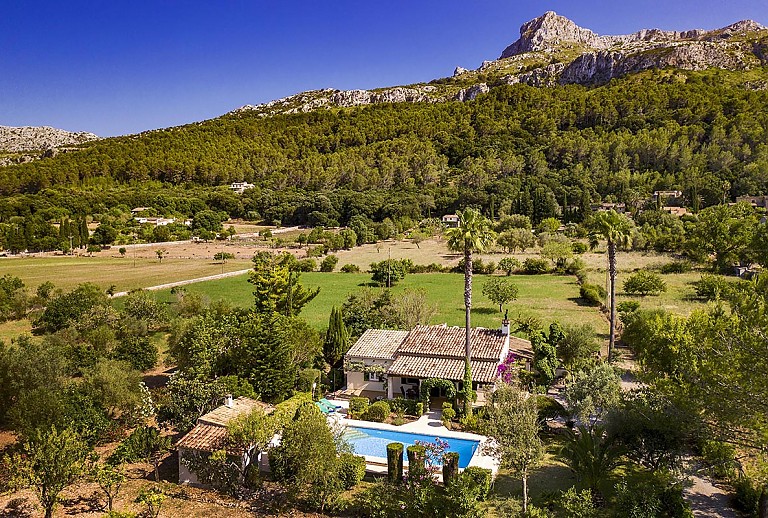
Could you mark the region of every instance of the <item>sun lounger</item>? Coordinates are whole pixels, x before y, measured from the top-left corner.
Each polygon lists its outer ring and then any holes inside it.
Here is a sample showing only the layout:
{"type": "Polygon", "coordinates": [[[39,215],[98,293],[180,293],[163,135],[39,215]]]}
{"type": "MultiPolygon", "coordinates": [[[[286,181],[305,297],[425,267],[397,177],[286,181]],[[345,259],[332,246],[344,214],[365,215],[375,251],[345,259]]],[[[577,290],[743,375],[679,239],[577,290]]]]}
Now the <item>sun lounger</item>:
{"type": "Polygon", "coordinates": [[[336,405],[330,401],[325,398],[321,398],[318,402],[321,403],[327,407],[331,409],[337,410],[342,408],[342,406],[338,405],[336,405]]]}
{"type": "Polygon", "coordinates": [[[335,408],[330,408],[321,403],[321,402],[318,401],[314,403],[316,404],[316,405],[323,414],[327,415],[335,412],[335,408]]]}

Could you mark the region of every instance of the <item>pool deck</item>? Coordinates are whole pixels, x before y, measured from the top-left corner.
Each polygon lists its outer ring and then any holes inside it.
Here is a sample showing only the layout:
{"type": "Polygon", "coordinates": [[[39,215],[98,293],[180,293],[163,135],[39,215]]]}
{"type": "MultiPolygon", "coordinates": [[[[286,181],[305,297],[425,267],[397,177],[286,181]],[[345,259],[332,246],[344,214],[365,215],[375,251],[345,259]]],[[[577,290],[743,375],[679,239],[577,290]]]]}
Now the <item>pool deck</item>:
{"type": "MultiPolygon", "coordinates": [[[[486,436],[472,433],[449,430],[442,424],[442,412],[438,410],[432,410],[415,421],[399,426],[384,423],[380,423],[350,419],[346,417],[349,402],[341,400],[330,400],[334,403],[343,407],[335,417],[328,418],[348,426],[420,434],[429,436],[461,439],[477,441],[481,443],[467,465],[490,469],[494,478],[499,470],[499,463],[494,457],[487,455],[484,451],[484,446],[491,440],[486,436]]],[[[387,475],[387,458],[365,456],[367,463],[367,471],[375,475],[387,475]]],[[[407,459],[404,459],[403,463],[407,465],[407,459]]]]}

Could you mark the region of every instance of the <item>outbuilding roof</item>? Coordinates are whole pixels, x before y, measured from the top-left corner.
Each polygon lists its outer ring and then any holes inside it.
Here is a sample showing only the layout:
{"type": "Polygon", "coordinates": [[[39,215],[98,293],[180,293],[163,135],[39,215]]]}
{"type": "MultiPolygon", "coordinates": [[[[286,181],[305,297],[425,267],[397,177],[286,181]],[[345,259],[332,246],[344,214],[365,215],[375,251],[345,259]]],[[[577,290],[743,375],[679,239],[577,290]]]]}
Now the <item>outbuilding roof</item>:
{"type": "Polygon", "coordinates": [[[223,405],[200,417],[192,430],[178,441],[177,447],[210,452],[216,451],[224,446],[228,435],[227,424],[233,419],[241,415],[247,414],[259,407],[269,414],[274,408],[270,405],[247,397],[239,397],[231,402],[231,406],[223,405]]]}

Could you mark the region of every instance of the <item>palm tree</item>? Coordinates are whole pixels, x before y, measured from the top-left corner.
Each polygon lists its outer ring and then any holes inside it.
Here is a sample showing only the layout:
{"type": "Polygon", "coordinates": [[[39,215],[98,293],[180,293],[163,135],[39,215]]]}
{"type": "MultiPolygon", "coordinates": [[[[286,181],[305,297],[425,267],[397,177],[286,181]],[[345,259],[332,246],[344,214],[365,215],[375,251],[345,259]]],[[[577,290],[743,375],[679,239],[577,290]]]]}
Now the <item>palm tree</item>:
{"type": "MultiPolygon", "coordinates": [[[[465,384],[469,381],[470,387],[464,387],[465,394],[469,394],[471,390],[471,351],[470,336],[471,332],[472,278],[472,263],[473,253],[485,250],[495,240],[495,234],[491,227],[491,222],[475,209],[468,208],[459,214],[459,226],[447,231],[448,246],[451,250],[463,252],[464,258],[464,266],[465,286],[464,291],[465,313],[465,384]]],[[[469,397],[464,398],[465,411],[467,415],[471,414],[471,401],[469,397]]]]}
{"type": "Polygon", "coordinates": [[[590,429],[580,424],[576,431],[568,430],[566,442],[560,451],[560,457],[576,475],[578,481],[592,491],[593,495],[599,494],[599,486],[620,463],[620,459],[623,453],[612,438],[606,435],[603,427],[598,426],[590,429]]]}
{"type": "Polygon", "coordinates": [[[615,344],[615,284],[617,271],[616,262],[616,251],[617,245],[626,245],[629,241],[632,224],[628,218],[612,210],[610,211],[598,212],[593,218],[590,225],[592,230],[590,235],[594,239],[600,237],[607,240],[610,284],[610,331],[609,340],[608,357],[610,360],[615,344]]]}

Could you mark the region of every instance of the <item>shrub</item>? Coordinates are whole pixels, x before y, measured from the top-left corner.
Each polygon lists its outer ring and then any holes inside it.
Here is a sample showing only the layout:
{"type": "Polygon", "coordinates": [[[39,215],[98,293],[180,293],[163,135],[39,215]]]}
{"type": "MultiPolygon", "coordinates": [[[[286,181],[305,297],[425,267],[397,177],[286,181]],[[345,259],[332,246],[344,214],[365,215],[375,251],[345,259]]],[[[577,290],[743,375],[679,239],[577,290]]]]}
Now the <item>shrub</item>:
{"type": "Polygon", "coordinates": [[[753,482],[749,477],[740,477],[731,482],[735,490],[735,494],[733,498],[733,503],[734,507],[749,516],[758,516],[759,501],[761,494],[761,487],[753,482]]]}
{"type": "Polygon", "coordinates": [[[321,374],[321,370],[310,368],[305,369],[301,369],[299,372],[297,384],[297,389],[302,392],[312,392],[312,384],[320,381],[321,374]]]}
{"type": "Polygon", "coordinates": [[[145,371],[151,369],[157,364],[158,358],[158,348],[147,336],[142,336],[124,338],[116,348],[113,355],[114,359],[124,361],[128,363],[134,368],[140,371],[145,371]]]}
{"type": "Polygon", "coordinates": [[[298,260],[295,267],[297,271],[302,272],[314,272],[317,268],[317,263],[315,259],[307,258],[302,260],[298,260]]]}
{"type": "Polygon", "coordinates": [[[483,500],[487,497],[490,491],[491,487],[492,473],[490,469],[483,468],[475,466],[470,466],[465,468],[462,474],[472,480],[478,489],[480,499],[483,500]]]}
{"type": "Polygon", "coordinates": [[[548,273],[550,269],[548,260],[541,258],[527,258],[523,264],[523,270],[526,274],[533,275],[548,273]]]}
{"type": "Polygon", "coordinates": [[[333,272],[338,261],[338,257],[334,255],[327,255],[322,261],[320,265],[320,272],[333,272]]]}
{"type": "Polygon", "coordinates": [[[624,291],[629,294],[637,294],[644,296],[651,294],[656,295],[666,291],[666,284],[658,274],[648,271],[641,270],[627,278],[623,284],[624,291]]]}
{"type": "Polygon", "coordinates": [[[698,297],[708,300],[713,300],[727,293],[732,283],[722,276],[708,274],[702,276],[700,280],[694,283],[695,290],[698,297]]]}
{"type": "Polygon", "coordinates": [[[444,401],[442,409],[442,419],[447,428],[450,428],[450,423],[456,416],[456,412],[453,408],[451,403],[444,401]]]}
{"type": "Polygon", "coordinates": [[[702,451],[702,455],[712,476],[716,478],[725,480],[735,477],[737,471],[735,446],[719,441],[707,441],[703,444],[702,451]]]}
{"type": "Polygon", "coordinates": [[[162,437],[158,429],[153,427],[145,426],[140,426],[133,431],[129,436],[120,443],[114,452],[109,458],[109,462],[113,464],[118,464],[122,462],[135,462],[141,460],[147,460],[156,452],[165,450],[170,447],[170,437],[162,437]]]}
{"type": "Polygon", "coordinates": [[[416,415],[419,416],[423,415],[424,413],[424,406],[423,402],[417,402],[416,405],[416,415]]]}
{"type": "Polygon", "coordinates": [[[349,404],[349,410],[352,415],[356,416],[360,416],[366,412],[369,406],[370,402],[368,398],[364,397],[351,397],[349,404]]]}
{"type": "Polygon", "coordinates": [[[580,297],[591,305],[598,306],[602,305],[605,298],[605,290],[601,286],[585,283],[580,286],[580,297]]]}
{"type": "Polygon", "coordinates": [[[572,249],[575,254],[581,254],[585,253],[588,249],[588,245],[585,243],[578,241],[574,241],[572,244],[572,249]]]}
{"type": "Polygon", "coordinates": [[[520,266],[520,262],[516,258],[512,257],[505,257],[499,261],[498,268],[506,273],[506,275],[510,275],[520,266]]]}
{"type": "Polygon", "coordinates": [[[579,272],[586,270],[586,264],[584,260],[577,257],[570,261],[566,267],[565,273],[571,275],[575,275],[579,272]]]}
{"type": "Polygon", "coordinates": [[[363,420],[375,422],[381,422],[385,421],[391,412],[389,405],[386,401],[377,401],[368,407],[368,409],[363,413],[362,418],[363,420]]]}
{"type": "Polygon", "coordinates": [[[388,401],[390,407],[393,412],[402,412],[405,414],[413,416],[419,416],[421,415],[418,410],[418,401],[411,399],[407,399],[400,397],[396,398],[388,401]]]}
{"type": "Polygon", "coordinates": [[[679,274],[689,272],[692,268],[692,264],[688,261],[672,261],[674,262],[667,263],[661,266],[660,270],[662,274],[679,274]]]}
{"type": "Polygon", "coordinates": [[[559,402],[552,398],[544,395],[536,395],[536,401],[537,409],[540,420],[553,419],[560,417],[569,418],[569,412],[559,402]]]}
{"type": "Polygon", "coordinates": [[[617,311],[620,313],[631,313],[638,310],[640,307],[640,303],[637,301],[622,301],[617,304],[617,311]]]}
{"type": "Polygon", "coordinates": [[[580,270],[574,273],[578,283],[581,285],[587,283],[588,279],[588,272],[585,270],[580,270]]]}
{"type": "Polygon", "coordinates": [[[345,489],[350,489],[359,483],[364,478],[366,467],[366,462],[364,457],[355,455],[350,453],[342,453],[340,456],[339,472],[339,477],[345,489]]]}
{"type": "Polygon", "coordinates": [[[346,264],[341,267],[340,271],[344,273],[360,273],[360,267],[354,264],[346,264]]]}

